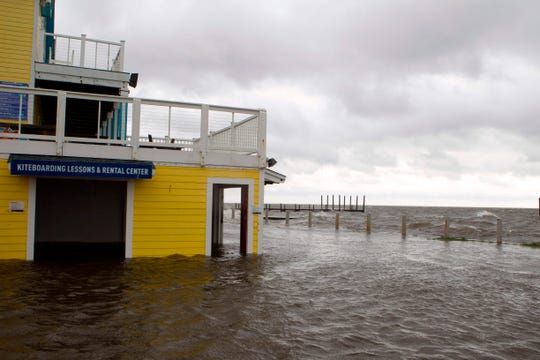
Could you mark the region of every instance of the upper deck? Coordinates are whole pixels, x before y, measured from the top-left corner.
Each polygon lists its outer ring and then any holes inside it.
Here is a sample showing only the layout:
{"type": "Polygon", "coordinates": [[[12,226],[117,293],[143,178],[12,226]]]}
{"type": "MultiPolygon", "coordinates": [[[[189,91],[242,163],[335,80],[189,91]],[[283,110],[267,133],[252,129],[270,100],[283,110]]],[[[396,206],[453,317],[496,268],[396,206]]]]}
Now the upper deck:
{"type": "Polygon", "coordinates": [[[127,97],[8,86],[0,86],[0,118],[5,119],[7,113],[11,119],[0,124],[4,133],[0,134],[0,155],[6,157],[10,154],[33,154],[42,155],[149,161],[190,166],[207,166],[257,168],[262,169],[266,167],[266,110],[135,98],[127,97]]]}
{"type": "Polygon", "coordinates": [[[66,82],[80,84],[103,86],[121,89],[127,88],[127,84],[130,80],[130,74],[124,71],[125,40],[117,42],[90,38],[85,34],[78,36],[66,35],[54,33],[40,32],[37,40],[34,64],[35,80],[66,82]]]}

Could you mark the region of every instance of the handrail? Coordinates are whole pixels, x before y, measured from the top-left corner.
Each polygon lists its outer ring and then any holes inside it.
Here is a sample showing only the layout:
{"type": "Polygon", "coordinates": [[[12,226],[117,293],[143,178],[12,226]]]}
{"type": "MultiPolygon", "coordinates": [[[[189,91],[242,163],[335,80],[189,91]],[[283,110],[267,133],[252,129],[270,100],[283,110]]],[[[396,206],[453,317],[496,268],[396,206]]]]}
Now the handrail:
{"type": "Polygon", "coordinates": [[[125,41],[119,42],[89,38],[84,34],[77,36],[45,32],[43,35],[45,39],[44,43],[47,48],[44,51],[38,58],[47,63],[55,64],[56,63],[64,65],[98,69],[112,71],[123,71],[125,47],[125,41]],[[47,38],[55,39],[53,43],[47,41],[47,38]]]}
{"type": "Polygon", "coordinates": [[[28,116],[28,120],[17,124],[9,125],[12,129],[4,136],[0,135],[0,139],[54,141],[57,147],[57,155],[62,155],[64,143],[73,143],[103,145],[115,145],[131,147],[133,159],[138,158],[139,147],[143,147],[145,151],[157,149],[172,151],[197,151],[200,156],[200,163],[204,166],[209,152],[226,152],[252,156],[257,154],[261,168],[265,165],[265,111],[246,108],[185,102],[145,99],[122,96],[106,95],[0,85],[0,109],[6,93],[28,95],[24,97],[32,107],[33,111],[28,116]],[[49,104],[47,108],[56,107],[56,123],[49,121],[47,126],[33,125],[32,114],[40,114],[40,118],[50,118],[51,114],[40,113],[40,105],[46,100],[49,104]],[[71,114],[68,123],[77,119],[88,129],[76,135],[66,124],[66,114],[71,114]],[[81,116],[76,116],[77,106],[90,106],[90,110],[81,110],[81,116]],[[97,129],[93,135],[88,133],[93,129],[97,129]]]}

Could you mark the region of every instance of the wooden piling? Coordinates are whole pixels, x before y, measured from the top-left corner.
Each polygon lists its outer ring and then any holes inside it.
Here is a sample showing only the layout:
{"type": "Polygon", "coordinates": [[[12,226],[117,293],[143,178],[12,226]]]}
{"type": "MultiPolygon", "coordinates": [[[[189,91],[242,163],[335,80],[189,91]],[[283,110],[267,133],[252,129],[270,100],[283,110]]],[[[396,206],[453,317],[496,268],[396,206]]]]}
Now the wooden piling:
{"type": "Polygon", "coordinates": [[[265,223],[268,224],[269,216],[269,210],[267,207],[265,210],[265,223]]]}
{"type": "Polygon", "coordinates": [[[368,213],[366,217],[366,233],[369,234],[371,233],[371,215],[368,213]]]}
{"type": "Polygon", "coordinates": [[[445,218],[444,221],[443,232],[443,236],[446,240],[449,236],[449,227],[448,218],[445,218]]]}
{"type": "Polygon", "coordinates": [[[332,210],[334,210],[334,195],[332,195],[332,210]]]}
{"type": "Polygon", "coordinates": [[[406,238],[406,216],[402,216],[402,231],[401,229],[402,238],[406,238]]]}
{"type": "Polygon", "coordinates": [[[339,230],[340,224],[340,214],[341,213],[337,212],[334,214],[336,215],[335,218],[335,229],[338,230],[339,230]]]}
{"type": "Polygon", "coordinates": [[[501,219],[497,219],[496,236],[497,245],[501,245],[502,243],[502,221],[501,219]]]}
{"type": "Polygon", "coordinates": [[[288,227],[290,220],[290,211],[286,211],[286,224],[288,227]]]}
{"type": "Polygon", "coordinates": [[[311,228],[312,226],[312,217],[313,211],[309,211],[308,214],[308,227],[311,228]]]}
{"type": "Polygon", "coordinates": [[[231,208],[231,219],[235,219],[235,209],[233,208],[231,208]]]}

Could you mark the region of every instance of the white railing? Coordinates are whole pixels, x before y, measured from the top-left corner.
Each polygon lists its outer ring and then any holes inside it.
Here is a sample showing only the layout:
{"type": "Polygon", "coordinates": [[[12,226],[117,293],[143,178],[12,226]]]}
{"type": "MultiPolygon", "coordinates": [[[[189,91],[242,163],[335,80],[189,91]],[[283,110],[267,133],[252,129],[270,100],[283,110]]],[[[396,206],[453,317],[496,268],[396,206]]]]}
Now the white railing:
{"type": "Polygon", "coordinates": [[[125,41],[115,42],[88,38],[84,33],[80,36],[74,36],[50,33],[45,33],[43,52],[39,58],[45,63],[56,64],[95,69],[113,71],[123,71],[125,46],[125,41]]]}
{"type": "Polygon", "coordinates": [[[5,130],[0,136],[0,141],[6,139],[15,140],[56,142],[57,155],[62,155],[64,144],[120,145],[131,148],[133,159],[138,159],[137,154],[140,148],[162,150],[199,152],[202,166],[207,154],[212,152],[231,153],[248,156],[259,156],[258,162],[261,167],[266,166],[266,112],[262,110],[200,104],[70,92],[42,89],[24,88],[0,85],[0,129],[5,130]],[[12,114],[2,116],[2,109],[6,108],[6,101],[16,102],[20,98],[33,102],[33,117],[29,114],[29,121],[23,121],[17,110],[24,106],[11,106],[12,114]],[[71,118],[66,120],[65,116],[67,108],[71,118]],[[56,109],[55,115],[50,109],[56,109]],[[10,121],[6,119],[19,119],[10,121]]]}

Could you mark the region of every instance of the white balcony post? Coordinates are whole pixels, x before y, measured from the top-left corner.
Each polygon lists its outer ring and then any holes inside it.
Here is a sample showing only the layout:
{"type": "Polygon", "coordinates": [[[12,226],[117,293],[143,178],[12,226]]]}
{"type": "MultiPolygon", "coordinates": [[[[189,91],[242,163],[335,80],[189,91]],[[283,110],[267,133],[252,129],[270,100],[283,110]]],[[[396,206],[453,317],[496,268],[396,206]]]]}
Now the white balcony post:
{"type": "Polygon", "coordinates": [[[230,139],[230,144],[228,144],[232,147],[235,147],[237,144],[236,137],[235,118],[235,114],[236,113],[232,112],[231,130],[230,139]]]}
{"type": "Polygon", "coordinates": [[[121,40],[120,43],[121,43],[120,50],[119,63],[119,67],[118,71],[122,72],[124,69],[124,65],[125,47],[125,40],[121,40]]]}
{"type": "Polygon", "coordinates": [[[266,168],[267,165],[266,160],[266,110],[260,110],[258,116],[258,144],[259,168],[266,168]]]}
{"type": "MultiPolygon", "coordinates": [[[[86,34],[81,34],[81,39],[80,58],[80,62],[79,66],[82,67],[86,66],[85,65],[85,58],[86,40],[86,34]]],[[[69,59],[69,55],[68,53],[68,57],[69,59]]]]}
{"type": "Polygon", "coordinates": [[[132,120],[132,136],[131,140],[132,152],[132,159],[137,159],[137,153],[139,145],[140,127],[141,100],[137,98],[133,99],[132,120]]]}
{"type": "Polygon", "coordinates": [[[201,120],[199,148],[200,154],[200,163],[203,168],[206,164],[206,157],[208,149],[208,143],[209,121],[209,105],[201,105],[201,120]]]}
{"type": "Polygon", "coordinates": [[[65,119],[66,97],[66,91],[58,91],[57,96],[57,103],[56,126],[56,143],[57,147],[56,154],[59,156],[63,155],[63,146],[65,134],[65,119]]]}

